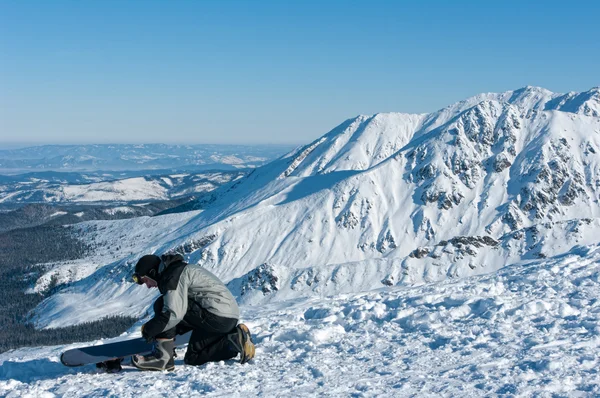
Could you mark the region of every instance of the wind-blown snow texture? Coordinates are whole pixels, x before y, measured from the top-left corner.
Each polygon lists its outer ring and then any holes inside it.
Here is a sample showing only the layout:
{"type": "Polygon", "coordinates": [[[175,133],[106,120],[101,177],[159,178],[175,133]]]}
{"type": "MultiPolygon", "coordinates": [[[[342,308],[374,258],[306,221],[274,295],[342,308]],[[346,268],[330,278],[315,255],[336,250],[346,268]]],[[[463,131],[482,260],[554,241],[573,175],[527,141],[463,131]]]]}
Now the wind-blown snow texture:
{"type": "Polygon", "coordinates": [[[332,396],[346,397],[417,396],[454,396],[477,397],[486,395],[599,396],[598,372],[600,355],[600,246],[576,247],[569,254],[550,259],[519,263],[493,274],[409,287],[396,287],[330,298],[299,299],[256,307],[244,307],[243,317],[255,334],[257,358],[249,364],[240,365],[233,360],[196,367],[182,365],[182,350],[173,373],[139,372],[131,368],[120,374],[98,374],[94,365],[69,370],[60,364],[59,355],[66,347],[22,349],[0,355],[0,394],[10,397],[30,396],[120,396],[124,397],[151,396],[288,396],[290,392],[299,397],[332,396]]]}
{"type": "MultiPolygon", "coordinates": [[[[39,327],[53,327],[96,319],[113,313],[142,315],[154,296],[127,281],[136,258],[148,252],[179,251],[224,279],[243,305],[244,317],[258,334],[259,359],[253,368],[210,365],[200,369],[186,367],[159,382],[184,395],[193,390],[242,395],[242,387],[271,396],[290,391],[307,397],[324,391],[332,395],[435,394],[529,393],[538,388],[554,393],[597,395],[598,335],[598,247],[600,232],[600,88],[583,93],[555,94],[540,88],[528,87],[508,93],[479,95],[428,115],[380,114],[350,119],[314,142],[251,172],[248,176],[214,192],[213,204],[186,219],[160,218],[148,226],[148,232],[166,222],[170,226],[150,242],[125,243],[145,234],[143,224],[133,229],[109,227],[89,237],[89,244],[114,240],[126,246],[111,263],[101,262],[83,278],[71,277],[69,287],[44,301],[34,315],[39,327]],[[355,295],[376,288],[378,292],[355,295]]],[[[50,389],[63,388],[59,372],[48,383],[50,389]]],[[[153,377],[137,375],[140,384],[153,377]]]]}

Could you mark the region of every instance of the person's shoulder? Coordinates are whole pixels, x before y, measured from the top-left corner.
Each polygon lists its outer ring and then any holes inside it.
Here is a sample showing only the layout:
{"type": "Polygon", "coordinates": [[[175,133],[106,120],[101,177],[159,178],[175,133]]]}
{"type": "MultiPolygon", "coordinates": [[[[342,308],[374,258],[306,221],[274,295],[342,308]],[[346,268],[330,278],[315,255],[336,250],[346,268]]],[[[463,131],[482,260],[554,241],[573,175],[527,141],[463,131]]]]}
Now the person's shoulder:
{"type": "Polygon", "coordinates": [[[191,263],[186,266],[186,269],[189,269],[190,273],[191,272],[206,274],[210,274],[210,271],[209,271],[200,264],[196,263],[191,263]]]}
{"type": "Polygon", "coordinates": [[[204,267],[200,264],[192,263],[193,264],[188,264],[187,268],[192,272],[196,273],[197,274],[201,274],[212,278],[216,278],[216,276],[210,271],[204,267]]]}

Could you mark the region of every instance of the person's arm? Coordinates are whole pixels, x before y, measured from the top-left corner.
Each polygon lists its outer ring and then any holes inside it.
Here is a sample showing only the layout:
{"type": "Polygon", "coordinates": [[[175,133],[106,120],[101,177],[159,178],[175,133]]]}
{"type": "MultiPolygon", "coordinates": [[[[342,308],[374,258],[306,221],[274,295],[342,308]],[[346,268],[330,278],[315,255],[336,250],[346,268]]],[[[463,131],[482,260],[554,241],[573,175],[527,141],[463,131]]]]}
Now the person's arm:
{"type": "Polygon", "coordinates": [[[148,339],[153,339],[159,334],[176,326],[183,318],[187,312],[188,300],[188,284],[189,278],[186,272],[183,272],[179,279],[178,283],[174,290],[169,290],[162,296],[163,300],[163,309],[161,313],[156,315],[143,326],[142,332],[144,337],[148,339]]]}

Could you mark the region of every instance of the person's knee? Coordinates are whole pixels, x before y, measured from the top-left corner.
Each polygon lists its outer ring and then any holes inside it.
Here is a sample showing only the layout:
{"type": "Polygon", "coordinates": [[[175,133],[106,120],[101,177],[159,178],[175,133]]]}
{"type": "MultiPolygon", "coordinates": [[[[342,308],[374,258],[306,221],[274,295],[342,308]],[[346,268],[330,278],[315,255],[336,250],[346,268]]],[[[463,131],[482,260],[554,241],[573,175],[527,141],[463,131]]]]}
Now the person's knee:
{"type": "Polygon", "coordinates": [[[207,362],[206,360],[202,360],[199,355],[195,352],[194,351],[190,351],[188,347],[188,350],[185,355],[184,358],[184,363],[187,365],[194,365],[196,366],[201,365],[207,362]]]}

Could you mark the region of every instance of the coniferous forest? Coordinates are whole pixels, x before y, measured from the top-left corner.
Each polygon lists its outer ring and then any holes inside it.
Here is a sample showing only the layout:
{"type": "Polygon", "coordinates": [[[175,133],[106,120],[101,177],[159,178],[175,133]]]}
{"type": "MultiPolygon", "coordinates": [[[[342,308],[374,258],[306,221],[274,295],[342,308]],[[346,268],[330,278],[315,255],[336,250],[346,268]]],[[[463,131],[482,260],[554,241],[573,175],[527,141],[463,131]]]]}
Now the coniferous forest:
{"type": "Polygon", "coordinates": [[[83,341],[116,336],[131,327],[137,319],[128,317],[116,316],[93,322],[62,328],[38,330],[30,323],[29,314],[32,309],[48,296],[62,287],[52,283],[44,293],[24,293],[32,286],[43,271],[41,264],[49,262],[71,260],[82,258],[89,251],[89,247],[73,235],[71,228],[60,226],[40,226],[26,229],[17,229],[0,234],[0,353],[16,347],[63,344],[78,341],[83,341]]]}

